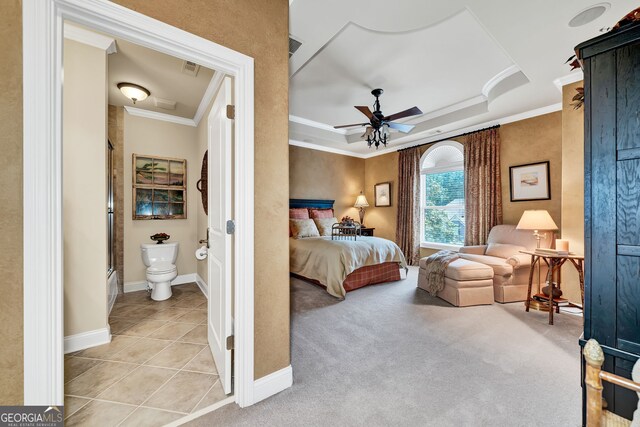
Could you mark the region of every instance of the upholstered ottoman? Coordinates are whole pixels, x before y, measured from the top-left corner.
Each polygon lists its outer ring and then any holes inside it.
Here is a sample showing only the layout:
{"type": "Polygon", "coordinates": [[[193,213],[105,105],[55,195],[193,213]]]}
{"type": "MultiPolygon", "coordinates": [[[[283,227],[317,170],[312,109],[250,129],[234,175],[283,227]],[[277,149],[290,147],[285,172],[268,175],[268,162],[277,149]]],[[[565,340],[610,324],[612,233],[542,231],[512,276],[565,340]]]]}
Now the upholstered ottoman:
{"type": "MultiPolygon", "coordinates": [[[[489,266],[476,262],[459,258],[453,261],[448,265],[445,271],[445,286],[443,290],[438,292],[437,296],[453,305],[462,307],[467,306],[490,304],[494,302],[493,278],[494,274],[493,269],[489,266]]],[[[422,258],[419,263],[419,268],[418,287],[426,290],[426,274],[425,270],[426,262],[426,258],[422,258]]]]}

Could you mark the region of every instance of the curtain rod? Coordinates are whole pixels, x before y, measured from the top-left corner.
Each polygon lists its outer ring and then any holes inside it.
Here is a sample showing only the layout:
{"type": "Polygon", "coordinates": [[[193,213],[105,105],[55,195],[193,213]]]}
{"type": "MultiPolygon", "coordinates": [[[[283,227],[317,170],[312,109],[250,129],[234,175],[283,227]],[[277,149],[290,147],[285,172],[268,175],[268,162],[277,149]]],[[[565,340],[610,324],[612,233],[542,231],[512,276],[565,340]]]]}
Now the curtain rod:
{"type": "Polygon", "coordinates": [[[475,133],[484,131],[489,130],[500,127],[500,124],[472,131],[463,133],[458,135],[448,137],[437,140],[424,143],[415,145],[410,147],[403,148],[396,150],[399,152],[419,147],[426,145],[435,144],[435,143],[445,141],[475,133]]]}

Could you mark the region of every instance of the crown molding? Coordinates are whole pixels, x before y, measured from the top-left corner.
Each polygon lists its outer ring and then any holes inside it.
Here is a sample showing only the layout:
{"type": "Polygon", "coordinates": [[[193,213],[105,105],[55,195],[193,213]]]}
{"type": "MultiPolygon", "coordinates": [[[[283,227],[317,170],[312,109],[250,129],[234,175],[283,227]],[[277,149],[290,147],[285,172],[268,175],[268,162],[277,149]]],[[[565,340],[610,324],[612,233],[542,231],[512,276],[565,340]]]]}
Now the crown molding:
{"type": "Polygon", "coordinates": [[[574,83],[580,81],[584,79],[584,75],[582,70],[578,69],[577,71],[572,72],[569,74],[558,78],[553,81],[554,84],[561,93],[563,86],[574,83]]]}
{"type": "MultiPolygon", "coordinates": [[[[525,112],[505,117],[497,120],[498,124],[502,125],[523,120],[547,114],[563,110],[562,109],[562,103],[556,103],[548,106],[542,107],[525,112]]],[[[490,125],[486,125],[481,127],[486,127],[490,125]]]]}
{"type": "Polygon", "coordinates": [[[193,119],[195,126],[199,125],[200,121],[206,112],[213,99],[217,93],[224,80],[224,74],[220,72],[215,71],[213,76],[198,107],[193,119]]]}
{"type": "Polygon", "coordinates": [[[104,50],[108,54],[116,53],[117,51],[116,43],[115,39],[81,28],[69,23],[65,23],[64,28],[64,38],[72,40],[104,50]]]}
{"type": "Polygon", "coordinates": [[[213,76],[198,107],[193,119],[190,119],[174,115],[152,111],[130,106],[124,106],[125,110],[131,115],[151,119],[174,123],[188,126],[197,127],[224,80],[225,74],[220,72],[216,71],[213,76]]]}
{"type": "Polygon", "coordinates": [[[416,139],[396,146],[386,148],[375,153],[368,154],[363,158],[369,158],[417,145],[428,143],[441,140],[459,135],[463,133],[467,133],[477,131],[488,127],[507,124],[524,120],[562,110],[562,103],[557,103],[513,115],[491,120],[461,128],[457,128],[452,130],[420,139],[416,139]]]}
{"type": "Polygon", "coordinates": [[[304,118],[292,115],[289,115],[289,121],[300,124],[335,133],[345,135],[349,132],[345,129],[337,129],[330,125],[323,123],[304,118]]]}
{"type": "Polygon", "coordinates": [[[194,127],[198,127],[197,126],[196,122],[192,119],[177,116],[168,114],[151,111],[129,106],[124,106],[124,109],[131,115],[145,118],[163,121],[172,123],[194,127]]]}
{"type": "Polygon", "coordinates": [[[309,143],[297,140],[289,139],[289,145],[320,151],[336,154],[365,159],[366,155],[355,153],[345,150],[338,149],[336,148],[328,147],[313,143],[309,143]]]}

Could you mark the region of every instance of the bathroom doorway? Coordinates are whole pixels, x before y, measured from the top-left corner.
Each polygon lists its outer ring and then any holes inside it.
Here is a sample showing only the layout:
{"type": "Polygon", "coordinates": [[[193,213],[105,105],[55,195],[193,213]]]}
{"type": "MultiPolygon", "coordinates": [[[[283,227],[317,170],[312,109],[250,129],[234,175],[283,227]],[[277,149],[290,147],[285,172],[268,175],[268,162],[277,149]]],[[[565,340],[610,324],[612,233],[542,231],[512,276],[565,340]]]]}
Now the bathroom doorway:
{"type": "MultiPolygon", "coordinates": [[[[250,58],[154,20],[105,2],[97,8],[62,0],[43,2],[27,0],[24,4],[24,48],[25,76],[24,80],[25,102],[24,123],[31,132],[25,133],[25,152],[33,152],[33,165],[25,165],[25,191],[31,191],[36,197],[25,200],[25,229],[38,230],[38,239],[45,254],[37,264],[25,259],[25,326],[25,404],[43,402],[63,404],[62,353],[63,342],[53,337],[63,337],[62,308],[63,287],[62,224],[62,174],[67,172],[69,162],[63,162],[60,155],[63,141],[62,134],[62,36],[64,29],[51,24],[71,20],[82,29],[116,37],[219,71],[224,75],[233,76],[232,87],[237,99],[233,124],[235,144],[233,151],[233,205],[231,209],[238,232],[231,235],[233,251],[232,276],[238,285],[233,292],[234,338],[223,340],[234,344],[234,400],[241,406],[253,404],[253,156],[253,64],[250,58]],[[45,164],[54,165],[45,173],[34,173],[33,167],[45,164]],[[36,86],[40,95],[37,102],[29,102],[29,94],[36,86]],[[58,65],[46,66],[39,62],[44,58],[58,65]],[[39,310],[44,306],[50,306],[51,310],[39,310]],[[43,145],[51,148],[44,150],[37,149],[43,145]]],[[[102,212],[102,220],[106,231],[108,219],[102,212]]],[[[123,356],[129,346],[120,343],[123,356]]],[[[180,368],[179,372],[191,373],[196,371],[180,368]]],[[[104,196],[99,206],[104,209],[104,196]]],[[[84,336],[88,341],[96,337],[84,336]]],[[[64,247],[65,257],[69,251],[64,247]]]]}
{"type": "Polygon", "coordinates": [[[233,96],[233,78],[197,63],[154,50],[107,33],[97,32],[65,20],[63,110],[63,210],[65,253],[65,381],[66,421],[72,424],[86,417],[99,402],[109,402],[113,409],[128,412],[126,423],[142,415],[167,422],[233,398],[232,379],[232,310],[233,233],[227,226],[233,222],[233,96]],[[106,223],[95,202],[104,187],[107,208],[106,223]],[[107,260],[106,292],[95,266],[107,260]],[[208,187],[197,189],[196,181],[204,175],[208,187]],[[133,368],[125,373],[112,363],[124,363],[133,368]],[[207,167],[199,162],[204,152],[210,153],[207,167]],[[189,394],[180,390],[184,383],[190,383],[189,394]],[[89,243],[82,239],[89,233],[95,235],[89,243]],[[107,139],[106,155],[100,141],[107,139]],[[122,266],[117,272],[115,253],[122,266]],[[207,241],[204,254],[199,244],[207,241]],[[104,224],[106,235],[97,232],[104,224]],[[116,235],[116,222],[122,225],[116,235]],[[106,175],[106,186],[100,182],[106,175]]]}

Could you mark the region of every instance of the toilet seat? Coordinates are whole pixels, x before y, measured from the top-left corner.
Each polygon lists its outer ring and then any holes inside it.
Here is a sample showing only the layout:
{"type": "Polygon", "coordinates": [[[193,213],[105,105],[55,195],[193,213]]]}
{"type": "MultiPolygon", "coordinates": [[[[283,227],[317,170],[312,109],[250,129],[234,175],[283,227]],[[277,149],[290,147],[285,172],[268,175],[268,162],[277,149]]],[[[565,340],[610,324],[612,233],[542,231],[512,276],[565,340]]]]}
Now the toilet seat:
{"type": "Polygon", "coordinates": [[[163,274],[172,273],[176,271],[177,269],[175,265],[168,262],[159,262],[155,263],[147,268],[147,273],[153,275],[159,275],[163,274]]]}

